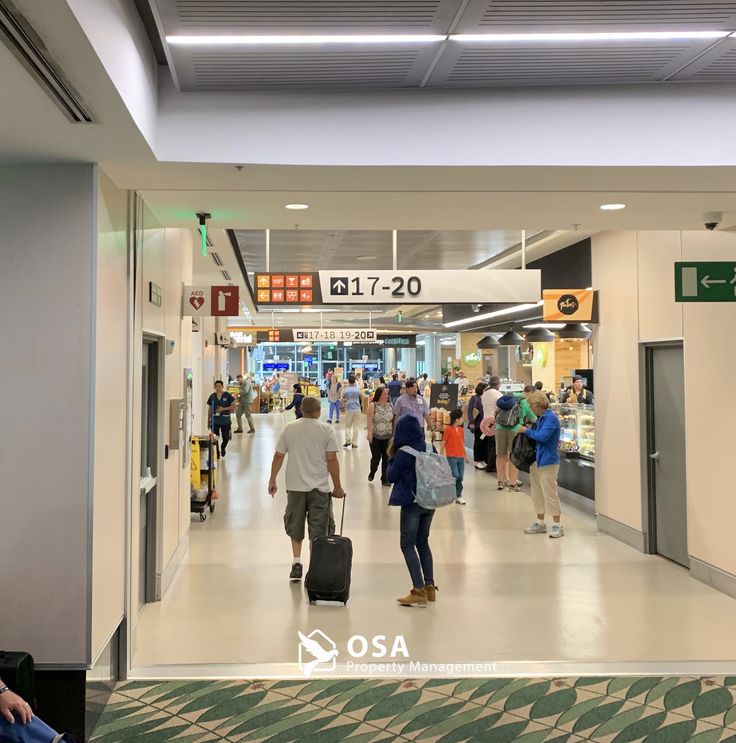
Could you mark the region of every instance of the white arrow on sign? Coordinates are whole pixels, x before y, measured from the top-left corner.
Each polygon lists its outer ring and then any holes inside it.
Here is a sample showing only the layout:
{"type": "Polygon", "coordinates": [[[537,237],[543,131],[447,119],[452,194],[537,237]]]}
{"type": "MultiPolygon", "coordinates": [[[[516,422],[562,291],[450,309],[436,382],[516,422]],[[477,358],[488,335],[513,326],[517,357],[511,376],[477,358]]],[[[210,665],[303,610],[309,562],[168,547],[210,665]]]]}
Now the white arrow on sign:
{"type": "Polygon", "coordinates": [[[339,279],[332,284],[332,289],[338,293],[342,294],[346,293],[347,285],[340,279],[339,279]]]}
{"type": "Polygon", "coordinates": [[[701,281],[701,283],[706,289],[715,284],[725,284],[728,282],[725,280],[716,280],[712,279],[711,280],[709,276],[705,276],[701,281]]]}

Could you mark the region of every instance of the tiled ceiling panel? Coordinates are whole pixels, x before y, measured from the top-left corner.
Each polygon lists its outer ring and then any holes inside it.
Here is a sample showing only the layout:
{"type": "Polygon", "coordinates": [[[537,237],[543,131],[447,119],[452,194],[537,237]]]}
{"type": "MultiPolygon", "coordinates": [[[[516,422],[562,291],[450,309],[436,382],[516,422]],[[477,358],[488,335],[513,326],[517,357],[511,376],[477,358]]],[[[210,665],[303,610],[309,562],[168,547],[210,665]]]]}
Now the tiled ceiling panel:
{"type": "Polygon", "coordinates": [[[474,45],[465,47],[458,45],[446,54],[433,75],[432,84],[453,87],[462,87],[598,83],[636,83],[653,82],[673,73],[683,65],[689,47],[688,43],[658,42],[627,43],[619,42],[612,44],[590,43],[586,45],[538,43],[484,46],[474,45]]]}
{"type": "Polygon", "coordinates": [[[403,33],[410,32],[443,33],[460,6],[461,0],[403,0],[396,2],[388,0],[157,0],[168,33],[173,31],[190,33],[206,28],[208,33],[275,33],[315,31],[377,33],[399,29],[403,33]]]}
{"type": "Polygon", "coordinates": [[[621,30],[653,30],[701,29],[716,30],[727,28],[736,20],[736,9],[732,0],[471,0],[458,29],[462,33],[528,31],[609,31],[614,27],[621,30]]]}
{"type": "MultiPolygon", "coordinates": [[[[680,81],[699,82],[735,82],[731,38],[683,41],[498,43],[453,40],[424,43],[232,46],[199,46],[165,45],[177,85],[183,91],[339,91],[432,87],[455,88],[488,88],[522,85],[621,84],[680,81]]],[[[159,27],[149,29],[149,34],[178,35],[423,34],[537,33],[683,30],[736,32],[736,0],[363,0],[149,0],[159,27]]]]}
{"type": "MultiPolygon", "coordinates": [[[[270,271],[308,271],[332,269],[388,270],[392,268],[392,233],[386,230],[346,231],[290,230],[272,230],[270,234],[270,271]]],[[[494,257],[520,242],[520,233],[513,231],[403,231],[398,232],[398,264],[401,269],[461,269],[470,267],[494,257]]],[[[264,230],[236,230],[235,234],[249,274],[266,269],[266,242],[264,230]]],[[[533,241],[533,233],[528,233],[529,242],[533,241]]]]}
{"type": "Polygon", "coordinates": [[[195,49],[187,59],[192,64],[181,67],[189,72],[186,77],[188,89],[218,91],[225,90],[286,89],[362,89],[414,87],[420,82],[425,65],[417,64],[421,54],[427,51],[415,48],[361,49],[347,46],[342,48],[266,49],[228,50],[221,48],[195,49]]]}

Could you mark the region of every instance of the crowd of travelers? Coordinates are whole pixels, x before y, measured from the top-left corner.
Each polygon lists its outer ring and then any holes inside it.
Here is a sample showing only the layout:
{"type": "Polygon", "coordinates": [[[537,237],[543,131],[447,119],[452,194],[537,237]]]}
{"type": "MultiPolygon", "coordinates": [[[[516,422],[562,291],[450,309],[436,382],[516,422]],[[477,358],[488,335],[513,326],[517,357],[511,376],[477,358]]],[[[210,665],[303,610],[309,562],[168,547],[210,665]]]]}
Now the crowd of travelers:
{"type": "MultiPolygon", "coordinates": [[[[343,381],[332,375],[325,382],[328,411],[326,422],[321,422],[321,400],[303,395],[300,384],[294,385],[292,402],[284,410],[294,410],[297,419],[283,428],[272,462],[268,491],[274,497],[278,491],[276,479],[285,462],[287,502],[283,522],[292,545],[291,581],[300,581],[304,575],[302,549],[306,528],[309,538],[335,534],[332,498],[343,499],[345,494],[340,477],[339,451],[359,448],[361,430],[366,430],[370,453],[369,482],[373,482],[380,471],[380,484],[391,488],[387,505],[400,507],[400,546],[413,585],[409,593],[397,599],[399,605],[425,607],[437,597],[432,553],[428,539],[436,509],[419,504],[420,489],[428,487],[422,468],[441,457],[453,484],[454,503],[464,506],[463,487],[466,463],[496,476],[497,491],[520,492],[525,486],[511,457],[518,436],[527,437],[535,460],[528,466],[534,521],[524,532],[531,535],[546,534],[555,539],[564,536],[558,487],[560,423],[540,382],[526,387],[521,398],[501,391],[501,378],[492,375],[477,383],[465,409],[452,410],[440,442],[427,439],[435,427],[428,403],[430,381],[426,373],[415,379],[394,371],[387,382],[382,376],[368,382],[353,374],[343,381]],[[362,421],[364,391],[370,383],[373,388],[362,421]],[[335,423],[344,423],[344,442],[339,445],[335,423]],[[466,446],[466,429],[472,440],[472,447],[466,446]],[[552,518],[549,530],[546,515],[552,518]]],[[[238,432],[242,431],[241,416],[245,413],[252,433],[254,427],[249,411],[218,382],[208,403],[211,429],[222,436],[222,456],[229,439],[229,413],[238,410],[238,432]]],[[[564,402],[593,402],[580,377],[575,379],[573,385],[560,396],[564,402]]],[[[467,387],[471,382],[461,373],[453,380],[442,381],[467,387]]],[[[241,394],[247,400],[250,392],[247,381],[238,376],[241,394]]]]}

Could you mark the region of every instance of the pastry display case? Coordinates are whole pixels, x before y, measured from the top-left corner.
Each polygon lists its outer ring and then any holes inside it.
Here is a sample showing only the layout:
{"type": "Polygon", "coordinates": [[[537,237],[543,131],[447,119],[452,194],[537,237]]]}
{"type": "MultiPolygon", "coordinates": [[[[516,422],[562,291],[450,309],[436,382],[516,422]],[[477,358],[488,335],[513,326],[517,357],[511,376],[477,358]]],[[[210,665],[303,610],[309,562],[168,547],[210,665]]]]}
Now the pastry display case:
{"type": "Polygon", "coordinates": [[[560,449],[561,454],[576,456],[591,462],[595,461],[595,411],[594,406],[578,404],[574,405],[557,403],[551,405],[552,410],[557,414],[561,424],[560,449]]]}
{"type": "Polygon", "coordinates": [[[591,500],[595,500],[595,406],[579,404],[553,403],[550,408],[558,416],[561,425],[560,444],[560,467],[558,482],[561,487],[591,500]]]}

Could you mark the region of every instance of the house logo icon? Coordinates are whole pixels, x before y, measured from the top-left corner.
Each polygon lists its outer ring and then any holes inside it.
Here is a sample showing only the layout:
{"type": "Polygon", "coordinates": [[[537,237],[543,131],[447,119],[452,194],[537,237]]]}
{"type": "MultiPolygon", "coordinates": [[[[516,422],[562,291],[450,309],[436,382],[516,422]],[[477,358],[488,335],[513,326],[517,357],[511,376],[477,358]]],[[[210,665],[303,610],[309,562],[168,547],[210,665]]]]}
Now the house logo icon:
{"type": "Polygon", "coordinates": [[[315,670],[332,671],[336,670],[336,658],[339,654],[335,642],[320,630],[315,630],[305,636],[300,630],[298,634],[300,642],[298,649],[298,666],[308,679],[315,670]]]}

